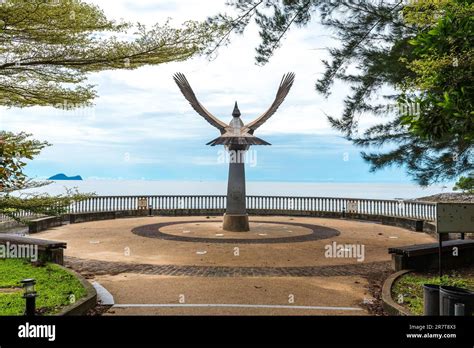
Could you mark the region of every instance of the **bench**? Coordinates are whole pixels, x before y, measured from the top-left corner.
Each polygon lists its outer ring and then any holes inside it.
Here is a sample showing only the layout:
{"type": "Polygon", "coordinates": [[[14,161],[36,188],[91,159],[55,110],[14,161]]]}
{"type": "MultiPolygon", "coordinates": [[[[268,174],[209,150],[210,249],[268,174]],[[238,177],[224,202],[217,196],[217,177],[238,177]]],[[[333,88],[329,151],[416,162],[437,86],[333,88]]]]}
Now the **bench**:
{"type": "Polygon", "coordinates": [[[64,264],[64,255],[63,250],[67,247],[67,243],[63,242],[52,241],[19,236],[17,235],[0,235],[0,245],[7,246],[32,246],[37,247],[38,259],[43,261],[56,263],[62,265],[64,264]]]}
{"type": "MultiPolygon", "coordinates": [[[[429,244],[423,244],[389,248],[388,251],[392,256],[392,266],[393,270],[398,271],[408,269],[421,270],[425,270],[438,268],[439,262],[439,243],[431,243],[429,244]]],[[[450,241],[444,241],[442,245],[442,265],[443,269],[451,269],[464,266],[474,265],[474,240],[452,240],[450,241]]]]}

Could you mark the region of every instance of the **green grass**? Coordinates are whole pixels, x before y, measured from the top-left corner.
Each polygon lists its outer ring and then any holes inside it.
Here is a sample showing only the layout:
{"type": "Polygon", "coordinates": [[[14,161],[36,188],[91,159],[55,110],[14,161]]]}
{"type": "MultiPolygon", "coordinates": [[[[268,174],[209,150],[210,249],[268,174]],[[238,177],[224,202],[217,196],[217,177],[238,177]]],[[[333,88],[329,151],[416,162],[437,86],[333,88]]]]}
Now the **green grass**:
{"type": "Polygon", "coordinates": [[[55,264],[47,264],[41,267],[33,265],[28,261],[16,259],[0,259],[0,316],[10,316],[23,315],[25,308],[25,301],[23,298],[23,291],[4,292],[8,289],[14,290],[16,288],[21,287],[20,280],[27,278],[34,278],[36,281],[36,289],[38,296],[36,299],[36,309],[43,315],[52,315],[59,312],[65,306],[71,304],[71,299],[78,300],[86,295],[86,290],[75,276],[55,264]]]}
{"type": "Polygon", "coordinates": [[[454,273],[449,276],[443,276],[440,280],[437,276],[418,274],[420,273],[409,273],[398,279],[392,290],[392,296],[395,301],[398,302],[399,296],[402,295],[403,302],[400,304],[410,310],[414,315],[423,315],[424,308],[423,307],[423,284],[430,284],[446,286],[452,286],[474,290],[474,277],[470,276],[462,276],[458,273],[454,273]]]}

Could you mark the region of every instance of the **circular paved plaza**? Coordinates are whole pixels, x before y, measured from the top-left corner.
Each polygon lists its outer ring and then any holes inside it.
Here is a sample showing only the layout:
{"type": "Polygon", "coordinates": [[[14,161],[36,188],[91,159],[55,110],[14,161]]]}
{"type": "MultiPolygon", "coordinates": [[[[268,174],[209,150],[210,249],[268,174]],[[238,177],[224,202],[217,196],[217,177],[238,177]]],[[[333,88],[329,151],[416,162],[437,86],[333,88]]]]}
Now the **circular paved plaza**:
{"type": "Polygon", "coordinates": [[[425,234],[375,223],[333,219],[284,217],[251,217],[251,232],[234,233],[221,230],[222,217],[145,217],[92,222],[62,226],[36,235],[41,238],[67,242],[66,264],[92,280],[98,282],[113,295],[116,304],[107,314],[179,315],[183,314],[256,315],[367,315],[366,304],[374,300],[369,291],[370,279],[390,271],[390,255],[386,252],[389,247],[434,242],[433,238],[425,234]]]}

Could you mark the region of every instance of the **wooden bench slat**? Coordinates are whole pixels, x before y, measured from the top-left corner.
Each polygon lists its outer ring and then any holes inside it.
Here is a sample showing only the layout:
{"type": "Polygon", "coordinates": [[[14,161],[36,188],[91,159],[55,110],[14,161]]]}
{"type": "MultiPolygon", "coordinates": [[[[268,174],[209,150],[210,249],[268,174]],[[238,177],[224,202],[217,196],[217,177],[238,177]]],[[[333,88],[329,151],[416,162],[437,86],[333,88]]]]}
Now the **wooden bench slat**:
{"type": "MultiPolygon", "coordinates": [[[[439,245],[438,243],[432,243],[428,244],[424,244],[396,247],[389,248],[389,254],[401,254],[409,256],[423,255],[432,253],[438,251],[439,245]]],[[[474,240],[452,240],[443,242],[442,249],[443,251],[447,251],[453,247],[457,247],[461,250],[462,249],[474,249],[474,240]]]]}
{"type": "Polygon", "coordinates": [[[37,245],[38,247],[42,247],[47,249],[60,248],[66,248],[67,243],[63,242],[46,240],[39,239],[19,236],[15,235],[0,235],[0,244],[5,244],[8,242],[11,244],[22,244],[37,245]]]}

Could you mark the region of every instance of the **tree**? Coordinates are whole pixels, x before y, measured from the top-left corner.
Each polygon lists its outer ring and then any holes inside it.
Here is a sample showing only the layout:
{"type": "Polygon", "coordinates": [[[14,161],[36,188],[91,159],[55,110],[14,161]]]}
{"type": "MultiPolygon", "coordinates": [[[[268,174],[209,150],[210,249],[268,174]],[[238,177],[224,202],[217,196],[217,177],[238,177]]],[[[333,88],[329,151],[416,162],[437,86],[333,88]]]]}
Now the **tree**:
{"type": "Polygon", "coordinates": [[[421,27],[416,36],[408,42],[413,46],[413,57],[411,61],[402,60],[415,75],[406,78],[403,85],[403,89],[407,94],[403,97],[410,103],[420,103],[419,113],[410,113],[404,116],[403,120],[412,132],[424,139],[442,140],[454,135],[463,137],[466,142],[474,143],[474,113],[473,108],[474,96],[472,82],[472,74],[474,62],[474,51],[472,35],[472,15],[474,6],[468,6],[466,2],[450,1],[445,0],[436,2],[426,1],[418,1],[404,8],[405,21],[409,24],[421,27]]]}
{"type": "Polygon", "coordinates": [[[24,194],[20,196],[10,194],[16,191],[40,187],[48,184],[48,182],[39,182],[28,179],[24,172],[24,168],[29,160],[40,154],[40,151],[51,144],[32,139],[30,134],[22,133],[15,134],[11,132],[0,131],[0,214],[7,216],[21,222],[26,222],[18,213],[22,211],[35,215],[59,215],[65,212],[70,204],[87,198],[91,196],[90,194],[83,194],[70,190],[62,195],[51,196],[46,194],[24,194]]]}
{"type": "Polygon", "coordinates": [[[458,181],[453,188],[454,192],[459,190],[465,193],[474,194],[474,173],[471,173],[471,175],[467,177],[460,177],[458,181]]]}
{"type": "Polygon", "coordinates": [[[26,164],[25,160],[31,160],[41,152],[41,150],[50,145],[46,142],[42,142],[37,140],[31,139],[31,134],[21,133],[15,134],[11,132],[0,131],[0,192],[7,193],[32,187],[36,185],[32,180],[28,180],[27,176],[24,174],[23,169],[26,164]]]}
{"type": "Polygon", "coordinates": [[[256,62],[265,65],[281,45],[286,34],[294,26],[305,26],[316,17],[325,26],[334,32],[342,47],[329,49],[331,59],[323,62],[326,71],[314,86],[319,93],[328,96],[335,81],[340,79],[351,86],[351,94],[345,98],[342,116],[328,118],[332,126],[356,145],[370,149],[379,148],[379,152],[362,152],[362,157],[371,164],[371,170],[375,171],[391,165],[404,166],[409,174],[421,185],[427,185],[437,182],[451,179],[474,169],[473,127],[471,75],[472,71],[472,30],[468,15],[473,8],[469,1],[457,0],[422,0],[411,2],[400,1],[304,0],[235,0],[230,3],[240,14],[235,18],[222,14],[209,19],[209,23],[226,25],[229,29],[219,45],[227,44],[232,32],[242,33],[253,17],[260,28],[261,43],[257,48],[256,62]],[[380,123],[363,131],[359,128],[358,117],[369,114],[380,116],[380,123]],[[389,95],[381,95],[381,89],[388,86],[394,91],[389,95]],[[459,64],[441,64],[448,56],[459,64]],[[355,65],[357,72],[349,68],[355,65]]]}
{"type": "Polygon", "coordinates": [[[156,25],[150,29],[140,24],[135,26],[130,23],[109,20],[98,7],[79,0],[0,0],[0,105],[22,107],[41,105],[61,107],[67,105],[71,108],[90,104],[96,95],[93,86],[86,83],[87,75],[92,72],[115,69],[135,69],[142,66],[185,60],[198,54],[205,53],[208,45],[220,35],[222,30],[220,26],[188,21],[179,29],[171,28],[166,22],[163,26],[156,25]]]}
{"type": "MultiPolygon", "coordinates": [[[[108,19],[98,7],[79,0],[0,0],[0,106],[14,107],[48,106],[71,109],[90,105],[96,96],[95,87],[87,83],[88,74],[105,70],[120,69],[134,69],[144,66],[184,60],[199,54],[204,54],[211,43],[222,35],[220,26],[211,24],[188,21],[179,29],[171,28],[168,23],[147,28],[141,24],[133,25],[127,22],[118,22],[108,19]]],[[[58,215],[70,204],[90,196],[68,191],[65,195],[53,196],[44,194],[12,195],[14,191],[41,186],[47,183],[29,180],[24,173],[25,162],[34,158],[49,144],[31,139],[31,135],[23,133],[16,134],[0,131],[0,156],[2,164],[0,171],[0,213],[18,220],[18,211],[25,210],[35,214],[58,215]]]]}

